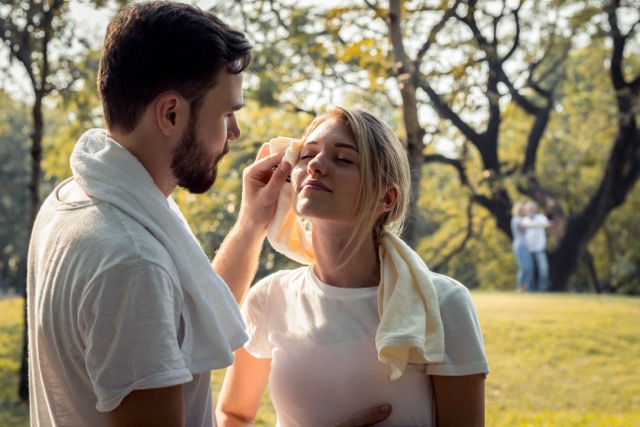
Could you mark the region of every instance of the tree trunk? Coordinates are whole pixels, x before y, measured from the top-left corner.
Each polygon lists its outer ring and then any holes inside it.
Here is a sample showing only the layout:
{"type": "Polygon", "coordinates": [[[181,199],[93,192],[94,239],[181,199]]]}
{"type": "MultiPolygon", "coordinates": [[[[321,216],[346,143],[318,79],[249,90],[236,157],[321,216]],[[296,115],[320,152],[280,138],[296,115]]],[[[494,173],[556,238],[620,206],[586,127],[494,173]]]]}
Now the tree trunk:
{"type": "MultiPolygon", "coordinates": [[[[30,212],[30,229],[33,229],[33,225],[39,208],[40,202],[39,190],[40,185],[42,147],[42,140],[44,132],[44,124],[42,110],[42,102],[43,96],[41,91],[37,91],[32,113],[34,127],[34,131],[32,137],[31,160],[31,181],[29,186],[30,212]]],[[[23,349],[21,362],[19,388],[18,395],[24,401],[28,401],[29,397],[28,366],[28,332],[27,301],[26,296],[27,288],[25,279],[24,291],[23,293],[25,302],[24,313],[23,349]]]]}
{"type": "Polygon", "coordinates": [[[576,268],[579,257],[586,249],[588,243],[600,228],[612,210],[623,203],[627,195],[632,189],[640,176],[640,135],[634,119],[630,117],[632,103],[629,103],[629,111],[620,111],[619,129],[610,158],[599,188],[585,208],[581,213],[568,219],[565,233],[553,253],[550,268],[551,289],[562,291],[566,290],[569,278],[576,268]]]}
{"type": "Polygon", "coordinates": [[[394,71],[402,99],[403,120],[406,136],[406,147],[411,173],[411,195],[408,209],[409,213],[402,236],[410,247],[415,248],[417,241],[417,225],[418,211],[417,202],[419,198],[422,174],[424,138],[425,132],[419,123],[418,112],[418,102],[416,96],[418,85],[418,69],[408,58],[405,51],[401,26],[401,2],[397,0],[391,0],[389,8],[387,23],[395,61],[394,71]]]}

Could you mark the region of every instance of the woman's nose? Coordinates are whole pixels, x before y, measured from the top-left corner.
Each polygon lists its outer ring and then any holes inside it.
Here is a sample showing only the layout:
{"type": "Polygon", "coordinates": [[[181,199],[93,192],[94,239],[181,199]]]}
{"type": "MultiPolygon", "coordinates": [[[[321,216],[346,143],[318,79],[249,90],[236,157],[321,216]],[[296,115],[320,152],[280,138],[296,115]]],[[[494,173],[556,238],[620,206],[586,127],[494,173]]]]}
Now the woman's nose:
{"type": "Polygon", "coordinates": [[[320,175],[324,174],[325,170],[324,163],[322,158],[322,154],[319,153],[310,160],[307,165],[307,172],[312,175],[316,174],[320,174],[320,175]]]}

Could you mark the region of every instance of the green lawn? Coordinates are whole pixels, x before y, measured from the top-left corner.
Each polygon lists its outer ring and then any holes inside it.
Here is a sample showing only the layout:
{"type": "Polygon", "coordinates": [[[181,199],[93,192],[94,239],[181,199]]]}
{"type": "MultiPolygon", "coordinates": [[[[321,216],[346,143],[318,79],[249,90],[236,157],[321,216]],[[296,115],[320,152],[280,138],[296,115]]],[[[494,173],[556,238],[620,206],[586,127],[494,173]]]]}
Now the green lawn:
{"type": "MultiPolygon", "coordinates": [[[[587,295],[523,294],[474,292],[473,296],[478,309],[491,371],[486,386],[486,426],[491,427],[640,427],[640,298],[633,298],[587,295]]],[[[28,426],[27,408],[16,400],[18,361],[21,336],[22,304],[20,299],[0,301],[0,426],[28,426]]],[[[265,404],[258,425],[269,426],[275,425],[272,409],[265,404]]],[[[214,397],[219,389],[222,372],[216,372],[213,381],[214,397]]]]}

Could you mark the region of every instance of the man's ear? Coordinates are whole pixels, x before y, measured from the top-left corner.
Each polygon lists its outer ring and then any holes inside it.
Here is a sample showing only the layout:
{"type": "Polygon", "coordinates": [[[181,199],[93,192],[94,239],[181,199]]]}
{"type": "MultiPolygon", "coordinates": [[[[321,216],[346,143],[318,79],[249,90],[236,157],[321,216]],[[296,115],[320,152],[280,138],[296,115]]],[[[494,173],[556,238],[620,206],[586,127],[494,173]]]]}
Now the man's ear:
{"type": "Polygon", "coordinates": [[[174,92],[165,92],[157,97],[155,103],[155,116],[158,127],[165,136],[170,136],[177,133],[181,134],[183,129],[186,127],[189,119],[189,111],[188,104],[184,98],[174,92]]]}
{"type": "Polygon", "coordinates": [[[386,191],[382,198],[380,200],[378,204],[377,212],[381,214],[382,213],[388,212],[392,210],[396,203],[398,198],[398,189],[394,186],[390,186],[386,191]]]}

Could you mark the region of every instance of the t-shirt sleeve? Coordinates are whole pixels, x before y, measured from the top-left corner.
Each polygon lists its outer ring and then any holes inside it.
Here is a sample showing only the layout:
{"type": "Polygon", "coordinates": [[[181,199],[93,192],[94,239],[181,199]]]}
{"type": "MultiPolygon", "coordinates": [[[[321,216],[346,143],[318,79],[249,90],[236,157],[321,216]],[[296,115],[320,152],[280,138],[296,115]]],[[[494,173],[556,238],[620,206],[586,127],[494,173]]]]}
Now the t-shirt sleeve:
{"type": "Polygon", "coordinates": [[[125,396],[133,390],[165,387],[190,382],[193,376],[187,368],[182,355],[178,337],[181,319],[182,296],[168,272],[156,264],[143,260],[133,260],[110,268],[92,280],[87,292],[80,304],[78,325],[84,342],[86,367],[97,398],[96,410],[103,412],[110,411],[117,407],[125,396]]]}
{"type": "Polygon", "coordinates": [[[487,360],[485,355],[483,338],[476,310],[470,293],[467,288],[460,284],[456,284],[443,295],[440,300],[440,310],[443,323],[445,340],[445,354],[443,363],[427,365],[427,375],[458,376],[469,375],[489,372],[487,360]]]}
{"type": "MultiPolygon", "coordinates": [[[[246,331],[249,337],[244,346],[248,353],[257,358],[271,358],[272,356],[268,338],[268,327],[265,309],[267,305],[267,301],[268,292],[272,276],[269,276],[255,284],[249,292],[241,308],[241,312],[245,325],[246,331]]],[[[269,308],[274,310],[274,307],[269,308]]]]}

